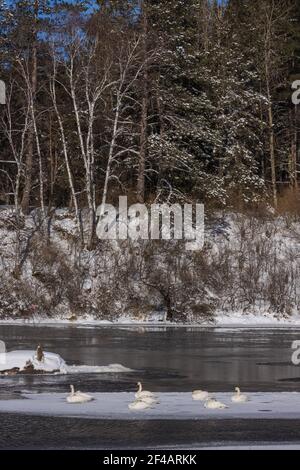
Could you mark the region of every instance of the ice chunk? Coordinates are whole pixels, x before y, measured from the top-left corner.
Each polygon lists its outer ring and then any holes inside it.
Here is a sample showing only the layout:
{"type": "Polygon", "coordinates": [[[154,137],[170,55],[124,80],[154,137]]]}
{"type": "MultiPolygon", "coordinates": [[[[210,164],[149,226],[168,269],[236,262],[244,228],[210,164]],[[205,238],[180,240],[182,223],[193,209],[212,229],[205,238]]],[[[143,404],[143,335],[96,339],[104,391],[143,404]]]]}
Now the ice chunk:
{"type": "Polygon", "coordinates": [[[44,352],[44,357],[42,361],[38,361],[36,356],[36,352],[32,350],[17,350],[15,351],[7,352],[5,356],[5,360],[0,362],[0,372],[17,368],[21,371],[25,368],[28,363],[30,362],[35,370],[46,372],[52,372],[57,371],[61,373],[67,373],[66,362],[57,354],[49,352],[44,352]]]}

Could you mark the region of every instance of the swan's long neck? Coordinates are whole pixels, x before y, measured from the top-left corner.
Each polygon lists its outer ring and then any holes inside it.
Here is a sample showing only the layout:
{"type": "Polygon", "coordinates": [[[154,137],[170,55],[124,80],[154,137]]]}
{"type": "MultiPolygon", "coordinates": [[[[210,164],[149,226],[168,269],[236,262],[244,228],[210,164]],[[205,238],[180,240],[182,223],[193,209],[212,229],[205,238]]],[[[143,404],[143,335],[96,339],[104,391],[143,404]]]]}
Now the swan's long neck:
{"type": "Polygon", "coordinates": [[[70,386],[71,390],[71,395],[73,396],[75,394],[75,390],[73,385],[70,386]]]}
{"type": "Polygon", "coordinates": [[[140,382],[138,385],[139,389],[138,387],[138,392],[141,392],[142,390],[142,385],[140,382]]]}
{"type": "Polygon", "coordinates": [[[238,387],[237,386],[236,391],[238,396],[239,396],[241,392],[240,393],[240,388],[238,387]]]}

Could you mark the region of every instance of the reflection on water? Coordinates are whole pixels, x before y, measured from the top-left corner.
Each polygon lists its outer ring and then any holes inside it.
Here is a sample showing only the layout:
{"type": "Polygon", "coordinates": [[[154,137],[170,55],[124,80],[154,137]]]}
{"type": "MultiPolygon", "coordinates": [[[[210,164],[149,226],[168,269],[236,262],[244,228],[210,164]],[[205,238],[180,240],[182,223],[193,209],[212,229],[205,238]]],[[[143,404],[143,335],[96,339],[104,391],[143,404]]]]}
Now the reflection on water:
{"type": "MultiPolygon", "coordinates": [[[[134,390],[136,381],[140,379],[155,391],[188,391],[195,387],[199,387],[214,391],[231,391],[236,384],[250,391],[300,390],[300,366],[294,366],[291,362],[292,342],[300,338],[300,330],[284,329],[244,329],[204,328],[124,327],[86,327],[64,326],[57,328],[42,326],[0,325],[0,339],[6,342],[7,349],[34,349],[39,342],[45,350],[59,353],[69,365],[88,365],[97,366],[118,363],[135,371],[128,373],[108,374],[79,374],[71,377],[74,385],[94,391],[127,391],[134,390]]],[[[27,377],[0,378],[0,393],[17,392],[24,389],[34,391],[58,391],[67,390],[70,380],[70,376],[25,376],[27,377]]]]}

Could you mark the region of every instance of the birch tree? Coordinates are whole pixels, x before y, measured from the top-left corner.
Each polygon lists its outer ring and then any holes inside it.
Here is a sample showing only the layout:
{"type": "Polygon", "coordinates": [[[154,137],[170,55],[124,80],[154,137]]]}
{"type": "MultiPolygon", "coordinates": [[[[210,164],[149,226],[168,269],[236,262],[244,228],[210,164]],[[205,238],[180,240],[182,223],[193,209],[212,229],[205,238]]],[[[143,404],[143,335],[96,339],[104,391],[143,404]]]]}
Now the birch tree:
{"type": "Polygon", "coordinates": [[[67,172],[68,182],[70,188],[71,196],[75,212],[77,226],[82,246],[84,245],[84,239],[82,223],[80,211],[77,198],[77,194],[75,189],[74,178],[72,173],[71,162],[71,158],[69,154],[69,150],[68,146],[66,133],[63,116],[59,108],[57,97],[57,84],[59,81],[57,75],[57,66],[58,62],[55,50],[53,47],[52,55],[53,67],[53,71],[50,80],[49,87],[50,85],[50,93],[52,101],[55,114],[59,127],[59,132],[62,145],[62,151],[64,159],[67,172]]]}
{"type": "Polygon", "coordinates": [[[15,218],[16,222],[15,233],[15,248],[14,271],[14,276],[19,277],[20,273],[21,251],[21,236],[20,229],[21,223],[20,221],[21,217],[20,194],[22,179],[24,179],[24,163],[26,156],[26,138],[30,124],[31,103],[29,99],[27,87],[23,87],[13,77],[7,87],[7,92],[5,110],[1,119],[1,125],[2,131],[8,143],[12,160],[6,160],[2,162],[9,168],[0,171],[8,175],[10,181],[14,200],[15,218]],[[23,108],[16,110],[13,104],[13,95],[18,92],[23,99],[23,108]],[[14,169],[12,173],[8,170],[12,165],[14,169]],[[14,173],[14,177],[10,176],[14,173]]]}
{"type": "Polygon", "coordinates": [[[109,143],[109,148],[105,174],[104,186],[102,196],[102,206],[106,205],[109,183],[110,179],[118,179],[118,177],[113,171],[114,164],[119,162],[120,158],[125,155],[130,155],[139,156],[140,153],[135,145],[124,145],[117,141],[131,131],[132,123],[130,116],[130,110],[136,107],[136,103],[133,97],[133,90],[137,87],[137,82],[144,69],[144,62],[141,61],[139,48],[141,40],[140,36],[136,35],[125,44],[120,45],[118,53],[117,62],[116,80],[112,82],[113,84],[111,90],[113,106],[113,114],[110,120],[111,124],[111,137],[109,143]]]}
{"type": "Polygon", "coordinates": [[[103,73],[98,75],[95,72],[95,64],[99,41],[98,35],[93,39],[82,36],[80,31],[75,29],[65,49],[68,55],[67,60],[63,57],[61,61],[66,77],[66,82],[59,82],[71,100],[74,119],[79,147],[79,153],[83,164],[85,179],[85,190],[90,219],[89,234],[87,244],[88,248],[92,248],[95,230],[96,199],[95,182],[95,157],[94,134],[94,126],[98,109],[104,93],[112,84],[109,80],[109,72],[111,64],[107,63],[103,70],[103,73]]]}

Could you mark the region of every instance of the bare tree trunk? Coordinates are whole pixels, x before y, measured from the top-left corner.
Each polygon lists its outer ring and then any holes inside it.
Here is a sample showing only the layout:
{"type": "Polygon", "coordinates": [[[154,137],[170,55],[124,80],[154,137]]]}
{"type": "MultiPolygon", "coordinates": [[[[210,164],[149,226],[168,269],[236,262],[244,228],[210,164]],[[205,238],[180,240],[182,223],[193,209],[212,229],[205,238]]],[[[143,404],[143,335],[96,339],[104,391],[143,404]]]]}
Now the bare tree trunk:
{"type": "Polygon", "coordinates": [[[205,52],[208,52],[209,46],[209,40],[210,18],[210,13],[211,7],[208,0],[203,0],[197,4],[196,18],[197,22],[197,49],[199,53],[203,47],[205,52]]]}
{"type": "Polygon", "coordinates": [[[296,105],[294,111],[295,112],[291,111],[291,127],[292,131],[291,146],[291,151],[290,155],[289,164],[290,182],[292,187],[296,190],[298,189],[297,159],[298,136],[297,127],[297,107],[296,105]]]}
{"type": "Polygon", "coordinates": [[[89,239],[87,245],[88,249],[92,247],[94,237],[95,229],[95,204],[93,200],[93,184],[91,180],[91,163],[89,149],[86,150],[84,144],[84,140],[80,118],[79,108],[78,107],[75,87],[74,74],[74,64],[72,61],[70,72],[70,88],[77,129],[81,152],[84,163],[85,169],[85,173],[86,189],[87,199],[90,217],[90,232],[89,239]]]}
{"type": "MultiPolygon", "coordinates": [[[[28,148],[26,158],[26,166],[25,181],[22,200],[21,203],[22,210],[26,215],[29,211],[29,207],[32,183],[33,165],[34,143],[34,128],[32,123],[29,130],[28,135],[28,148]]],[[[35,10],[34,31],[34,35],[32,49],[32,63],[31,84],[31,88],[33,100],[33,106],[34,106],[37,88],[37,27],[38,5],[38,0],[36,0],[34,6],[35,10]]]]}
{"type": "MultiPolygon", "coordinates": [[[[30,116],[30,102],[28,93],[25,91],[25,100],[26,106],[24,106],[24,120],[20,142],[14,138],[15,132],[12,110],[11,98],[14,92],[14,84],[11,83],[10,91],[7,95],[6,117],[3,121],[3,126],[17,169],[14,190],[14,200],[16,220],[15,241],[14,264],[14,269],[12,274],[17,278],[19,278],[21,274],[21,245],[20,214],[20,207],[19,200],[23,163],[25,152],[25,144],[27,132],[28,132],[30,116]]],[[[23,87],[22,90],[24,92],[23,87]]]]}
{"type": "Polygon", "coordinates": [[[292,10],[292,2],[284,0],[270,0],[259,2],[255,9],[255,13],[261,22],[263,46],[262,53],[262,75],[263,73],[268,102],[267,109],[267,116],[269,131],[269,158],[271,170],[271,185],[273,204],[276,209],[278,205],[278,197],[276,173],[276,155],[277,151],[276,146],[276,137],[274,126],[275,121],[272,98],[273,91],[278,83],[278,73],[285,60],[283,57],[286,52],[284,49],[280,50],[280,43],[286,42],[287,32],[282,32],[286,24],[290,23],[290,14],[292,10]],[[261,7],[261,13],[258,11],[261,7]]]}
{"type": "Polygon", "coordinates": [[[42,212],[42,216],[44,219],[45,215],[44,196],[44,189],[43,172],[42,157],[40,143],[35,114],[34,106],[33,102],[33,98],[32,96],[31,107],[31,111],[33,127],[36,144],[38,158],[39,166],[39,175],[40,199],[40,203],[42,212]]]}
{"type": "Polygon", "coordinates": [[[168,291],[166,295],[164,297],[165,302],[166,306],[166,321],[168,321],[172,322],[174,319],[174,311],[173,311],[171,299],[170,292],[168,291]]]}
{"type": "Polygon", "coordinates": [[[138,172],[137,191],[137,196],[138,202],[143,203],[145,198],[145,170],[146,164],[147,142],[148,109],[148,74],[147,51],[148,22],[147,7],[146,0],[144,0],[143,5],[143,48],[143,74],[142,81],[143,79],[142,90],[142,103],[141,120],[140,141],[139,164],[138,172]]]}
{"type": "Polygon", "coordinates": [[[119,93],[118,92],[117,102],[114,121],[112,137],[110,144],[108,160],[106,169],[104,186],[103,190],[102,201],[102,208],[106,204],[108,188],[108,184],[111,172],[111,166],[113,161],[114,151],[116,143],[118,128],[121,103],[121,98],[119,93]]]}
{"type": "Polygon", "coordinates": [[[49,182],[49,193],[48,208],[48,212],[50,212],[53,202],[54,193],[54,189],[57,171],[57,153],[55,148],[53,148],[52,133],[52,125],[53,127],[52,118],[52,113],[51,111],[49,118],[49,159],[50,163],[49,174],[50,181],[49,182]]]}
{"type": "Polygon", "coordinates": [[[50,85],[53,104],[59,126],[62,143],[63,152],[67,171],[68,176],[68,180],[71,192],[72,199],[75,211],[77,226],[82,246],[84,245],[84,241],[83,230],[80,211],[78,205],[76,193],[73,180],[73,177],[70,165],[67,144],[63,122],[57,105],[56,92],[55,78],[56,74],[55,63],[54,65],[54,76],[52,80],[50,85]]]}
{"type": "Polygon", "coordinates": [[[265,47],[265,54],[264,58],[265,64],[265,77],[267,97],[268,101],[267,112],[268,116],[269,136],[269,143],[271,174],[271,183],[273,204],[275,208],[277,208],[278,202],[277,191],[276,168],[275,136],[274,129],[273,105],[272,101],[270,72],[271,62],[272,47],[271,40],[272,20],[273,20],[272,16],[267,16],[266,26],[265,47]]]}
{"type": "Polygon", "coordinates": [[[269,135],[270,155],[271,175],[271,179],[272,195],[274,207],[277,208],[278,202],[277,191],[276,168],[275,142],[274,126],[273,111],[272,101],[271,95],[269,89],[269,84],[267,85],[268,91],[268,101],[269,99],[268,108],[268,113],[269,135]]]}
{"type": "Polygon", "coordinates": [[[162,175],[161,174],[161,168],[163,157],[163,144],[165,129],[163,116],[162,101],[160,94],[159,88],[159,84],[157,85],[156,96],[157,104],[158,118],[160,133],[159,132],[160,138],[160,143],[161,143],[160,147],[158,165],[157,189],[158,192],[160,188],[160,183],[162,175]]]}

